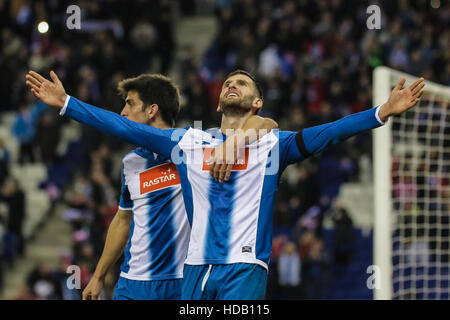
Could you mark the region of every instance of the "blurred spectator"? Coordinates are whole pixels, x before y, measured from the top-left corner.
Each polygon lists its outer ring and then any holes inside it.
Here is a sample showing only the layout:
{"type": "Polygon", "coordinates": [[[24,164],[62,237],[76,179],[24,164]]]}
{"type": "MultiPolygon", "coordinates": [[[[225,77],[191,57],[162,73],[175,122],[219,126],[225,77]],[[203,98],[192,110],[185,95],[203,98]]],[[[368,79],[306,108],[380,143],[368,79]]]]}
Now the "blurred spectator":
{"type": "Polygon", "coordinates": [[[18,139],[20,146],[19,163],[24,165],[26,158],[28,162],[35,163],[34,146],[36,129],[38,122],[39,117],[41,113],[45,110],[46,106],[43,102],[38,102],[30,106],[28,104],[33,98],[27,93],[27,100],[24,105],[23,103],[20,107],[12,128],[14,136],[18,139]]]}
{"type": "MultiPolygon", "coordinates": [[[[38,300],[58,300],[62,298],[61,286],[57,278],[51,269],[43,263],[37,265],[30,273],[27,278],[26,282],[32,297],[38,300]]],[[[20,299],[24,299],[24,297],[20,297],[20,299]]],[[[29,297],[29,294],[25,295],[29,297]]]]}
{"type": "Polygon", "coordinates": [[[303,275],[305,289],[305,299],[326,299],[328,293],[327,291],[330,281],[330,260],[328,254],[324,248],[324,243],[322,239],[315,237],[313,237],[307,257],[303,261],[303,267],[302,271],[303,275]]]}
{"type": "Polygon", "coordinates": [[[9,174],[10,160],[11,162],[10,155],[10,154],[8,150],[4,144],[4,140],[0,139],[0,187],[2,186],[9,174]]]}
{"type": "Polygon", "coordinates": [[[269,270],[271,270],[268,275],[267,287],[266,294],[266,299],[270,299],[272,300],[277,299],[281,299],[282,291],[281,293],[281,288],[279,280],[279,270],[278,266],[279,258],[282,253],[283,248],[288,238],[286,235],[282,234],[273,237],[272,244],[272,250],[271,259],[269,265],[269,270]]]}
{"type": "Polygon", "coordinates": [[[58,119],[54,119],[56,115],[49,112],[45,112],[42,116],[39,122],[36,132],[36,144],[38,148],[41,161],[47,166],[53,164],[55,160],[57,148],[60,140],[61,133],[60,129],[61,127],[61,123],[58,119]]]}
{"type": "Polygon", "coordinates": [[[171,68],[173,61],[174,55],[176,48],[176,43],[174,38],[173,29],[173,19],[171,11],[171,4],[169,0],[158,0],[158,7],[155,9],[158,13],[158,19],[156,25],[158,32],[158,37],[156,43],[156,49],[158,53],[160,60],[160,64],[159,73],[164,74],[168,74],[171,68]]]}
{"type": "Polygon", "coordinates": [[[333,244],[334,248],[333,252],[334,258],[334,262],[339,265],[343,265],[345,266],[349,264],[355,249],[355,239],[353,223],[351,218],[348,213],[346,209],[342,208],[338,208],[333,212],[332,216],[334,227],[334,239],[333,244]]]}
{"type": "Polygon", "coordinates": [[[301,262],[299,254],[297,251],[296,246],[293,242],[289,242],[285,244],[285,245],[281,254],[279,258],[278,264],[278,268],[279,280],[281,292],[281,299],[297,299],[301,298],[301,292],[300,288],[301,282],[301,262]]]}
{"type": "Polygon", "coordinates": [[[25,210],[25,195],[19,186],[18,181],[14,179],[9,179],[0,190],[0,201],[6,203],[8,208],[7,227],[7,235],[9,240],[5,247],[11,249],[11,264],[14,256],[17,252],[22,257],[25,253],[25,248],[26,246],[23,234],[23,223],[26,215],[25,210]]]}

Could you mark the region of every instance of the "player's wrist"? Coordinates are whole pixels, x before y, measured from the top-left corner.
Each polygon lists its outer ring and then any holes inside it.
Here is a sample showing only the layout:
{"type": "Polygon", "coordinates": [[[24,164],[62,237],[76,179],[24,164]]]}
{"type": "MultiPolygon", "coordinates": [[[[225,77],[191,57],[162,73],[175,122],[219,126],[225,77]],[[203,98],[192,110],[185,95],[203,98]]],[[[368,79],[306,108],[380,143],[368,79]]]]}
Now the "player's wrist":
{"type": "Polygon", "coordinates": [[[105,279],[106,275],[96,275],[94,272],[94,275],[93,275],[91,280],[93,280],[97,282],[103,283],[105,279]]]}
{"type": "Polygon", "coordinates": [[[389,105],[389,101],[380,106],[378,114],[379,119],[383,122],[386,122],[391,115],[389,111],[390,109],[389,105]]]}
{"type": "Polygon", "coordinates": [[[102,267],[97,266],[97,269],[95,270],[93,276],[92,274],[92,279],[99,282],[104,282],[104,281],[106,277],[106,271],[101,269],[105,269],[102,267]]]}
{"type": "Polygon", "coordinates": [[[67,101],[68,96],[65,92],[64,94],[60,96],[58,105],[57,106],[57,107],[62,109],[65,105],[66,99],[67,101]]]}

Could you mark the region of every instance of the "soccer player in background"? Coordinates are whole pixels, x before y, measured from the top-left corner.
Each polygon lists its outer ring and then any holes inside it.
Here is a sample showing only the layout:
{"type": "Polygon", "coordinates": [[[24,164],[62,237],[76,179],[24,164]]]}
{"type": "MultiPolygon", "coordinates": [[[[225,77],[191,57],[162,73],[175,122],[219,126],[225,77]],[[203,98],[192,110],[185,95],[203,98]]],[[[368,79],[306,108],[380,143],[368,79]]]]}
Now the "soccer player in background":
{"type": "MultiPolygon", "coordinates": [[[[140,147],[123,156],[122,183],[119,208],[109,227],[104,248],[93,276],[83,292],[82,299],[87,300],[97,300],[104,285],[104,280],[108,271],[124,252],[125,257],[120,269],[121,273],[114,291],[114,300],[147,300],[162,299],[169,300],[181,298],[181,285],[183,266],[188,244],[190,230],[184,206],[178,174],[170,160],[140,147]],[[156,179],[159,183],[149,184],[156,179]]],[[[163,129],[172,128],[179,111],[179,90],[171,80],[161,75],[146,74],[121,81],[118,85],[119,92],[125,100],[125,105],[121,113],[123,117],[133,121],[163,129]]]]}
{"type": "Polygon", "coordinates": [[[333,122],[293,132],[289,131],[273,131],[251,144],[245,145],[245,162],[236,165],[224,184],[210,178],[208,165],[217,159],[208,160],[209,148],[219,150],[228,129],[237,129],[241,123],[261,109],[263,105],[262,93],[253,76],[245,71],[235,71],[228,75],[223,85],[219,100],[219,106],[222,112],[221,134],[215,137],[212,133],[193,128],[183,129],[159,129],[134,123],[115,114],[84,103],[66,94],[62,85],[53,73],[53,83],[33,72],[27,74],[27,83],[35,96],[48,104],[62,109],[61,114],[98,129],[149,149],[171,159],[177,167],[180,177],[186,209],[191,227],[191,235],[183,276],[183,299],[264,299],[272,238],[272,215],[274,196],[280,176],[287,166],[320,152],[330,144],[336,144],[360,132],[380,127],[390,116],[402,113],[416,105],[423,93],[424,79],[420,79],[404,89],[405,79],[401,79],[385,104],[369,110],[354,114],[333,122]]]}

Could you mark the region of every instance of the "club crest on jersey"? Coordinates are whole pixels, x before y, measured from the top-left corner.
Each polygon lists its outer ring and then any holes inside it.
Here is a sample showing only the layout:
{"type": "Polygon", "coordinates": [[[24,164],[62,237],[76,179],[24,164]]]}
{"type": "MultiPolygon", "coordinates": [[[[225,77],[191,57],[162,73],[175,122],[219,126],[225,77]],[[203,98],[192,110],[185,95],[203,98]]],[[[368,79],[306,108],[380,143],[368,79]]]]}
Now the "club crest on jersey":
{"type": "Polygon", "coordinates": [[[167,163],[151,168],[139,174],[140,184],[140,194],[144,194],[166,188],[172,186],[180,184],[179,176],[175,166],[173,163],[167,163]]]}
{"type": "MultiPolygon", "coordinates": [[[[232,170],[233,171],[237,171],[246,170],[247,168],[249,156],[249,148],[245,148],[245,157],[239,163],[238,159],[238,163],[233,165],[232,170]]],[[[214,148],[203,148],[203,165],[202,170],[205,171],[209,171],[210,167],[211,166],[207,163],[210,158],[214,148]]]]}

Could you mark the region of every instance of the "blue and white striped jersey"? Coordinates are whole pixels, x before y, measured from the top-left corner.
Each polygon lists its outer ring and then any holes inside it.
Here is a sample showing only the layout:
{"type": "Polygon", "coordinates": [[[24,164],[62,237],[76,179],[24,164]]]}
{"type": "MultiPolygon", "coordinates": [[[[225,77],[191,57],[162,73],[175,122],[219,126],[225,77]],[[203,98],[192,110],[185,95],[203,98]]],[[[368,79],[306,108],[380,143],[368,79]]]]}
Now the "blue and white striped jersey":
{"type": "Polygon", "coordinates": [[[377,115],[379,108],[357,113],[333,122],[295,132],[273,130],[258,141],[246,147],[245,162],[236,166],[227,182],[220,183],[210,177],[206,161],[211,149],[222,143],[225,136],[216,132],[208,132],[188,127],[184,129],[159,129],[131,121],[117,114],[92,106],[70,97],[60,113],[105,132],[122,138],[134,144],[145,147],[172,160],[179,172],[188,219],[191,225],[191,233],[186,264],[198,265],[207,264],[254,263],[267,268],[272,246],[272,214],[274,202],[274,195],[282,172],[288,165],[302,160],[312,154],[318,153],[331,144],[336,144],[359,132],[382,126],[377,115]]]}
{"type": "Polygon", "coordinates": [[[190,226],[188,222],[183,199],[179,177],[175,166],[164,157],[151,152],[143,148],[138,148],[123,157],[122,186],[119,209],[131,211],[132,217],[128,242],[125,249],[124,260],[121,266],[121,277],[133,280],[162,280],[182,278],[184,261],[186,257],[190,231],[190,226]]]}

